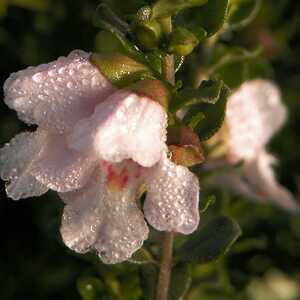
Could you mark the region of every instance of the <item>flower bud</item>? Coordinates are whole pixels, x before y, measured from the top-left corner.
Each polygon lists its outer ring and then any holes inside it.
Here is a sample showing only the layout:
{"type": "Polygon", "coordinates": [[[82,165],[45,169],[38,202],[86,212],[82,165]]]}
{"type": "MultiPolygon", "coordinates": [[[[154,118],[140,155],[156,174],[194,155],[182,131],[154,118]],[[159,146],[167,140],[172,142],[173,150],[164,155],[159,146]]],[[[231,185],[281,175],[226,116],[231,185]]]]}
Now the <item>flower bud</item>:
{"type": "Polygon", "coordinates": [[[137,61],[123,54],[119,53],[107,53],[95,54],[95,53],[90,56],[90,61],[99,69],[101,73],[105,75],[111,82],[113,84],[120,88],[125,87],[138,81],[152,74],[148,67],[137,61]]]}
{"type": "Polygon", "coordinates": [[[151,50],[157,48],[160,42],[160,41],[162,34],[161,25],[155,20],[146,20],[148,21],[139,22],[134,26],[134,30],[136,34],[139,43],[141,47],[147,50],[151,50]]]}
{"type": "Polygon", "coordinates": [[[182,56],[186,56],[190,54],[199,43],[198,39],[193,33],[186,29],[181,27],[178,27],[172,32],[170,41],[168,49],[169,52],[182,56]]]}

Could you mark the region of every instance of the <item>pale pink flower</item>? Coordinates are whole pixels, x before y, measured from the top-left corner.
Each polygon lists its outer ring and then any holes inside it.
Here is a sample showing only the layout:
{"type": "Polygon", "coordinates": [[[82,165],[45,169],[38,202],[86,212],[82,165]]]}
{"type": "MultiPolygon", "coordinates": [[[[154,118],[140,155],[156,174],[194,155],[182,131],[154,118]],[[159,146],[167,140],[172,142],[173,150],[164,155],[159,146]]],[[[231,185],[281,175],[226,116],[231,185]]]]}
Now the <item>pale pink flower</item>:
{"type": "Polygon", "coordinates": [[[66,204],[63,215],[61,234],[66,245],[77,252],[84,253],[94,248],[105,263],[114,263],[126,260],[142,245],[148,234],[148,227],[144,218],[156,229],[189,234],[195,230],[199,222],[198,204],[199,196],[198,178],[186,168],[175,164],[168,159],[166,139],[167,114],[162,106],[148,97],[138,94],[126,89],[117,90],[111,84],[89,60],[90,54],[77,50],[48,64],[28,68],[11,75],[4,84],[5,104],[17,111],[19,118],[28,123],[38,125],[37,131],[20,133],[0,150],[0,177],[7,181],[7,196],[17,199],[41,195],[49,189],[55,190],[66,204]],[[143,183],[147,191],[144,207],[144,216],[136,201],[138,191],[143,183]]]}
{"type": "Polygon", "coordinates": [[[242,174],[237,173],[227,174],[218,178],[218,182],[251,199],[263,202],[272,201],[278,205],[290,211],[295,211],[299,209],[298,205],[291,193],[277,182],[272,166],[277,160],[267,152],[266,147],[273,135],[281,128],[285,121],[287,116],[287,111],[281,101],[281,95],[279,90],[275,84],[266,80],[259,79],[246,82],[236,91],[229,97],[227,107],[225,123],[227,134],[226,139],[227,145],[226,162],[233,164],[243,160],[242,174]]]}

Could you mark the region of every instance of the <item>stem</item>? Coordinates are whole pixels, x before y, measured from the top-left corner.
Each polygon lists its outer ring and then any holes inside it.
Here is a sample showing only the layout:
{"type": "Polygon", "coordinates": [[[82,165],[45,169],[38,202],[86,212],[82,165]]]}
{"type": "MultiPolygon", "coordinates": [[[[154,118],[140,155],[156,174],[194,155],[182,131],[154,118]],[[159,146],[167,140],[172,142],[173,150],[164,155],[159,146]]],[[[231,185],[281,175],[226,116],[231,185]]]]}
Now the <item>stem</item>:
{"type": "Polygon", "coordinates": [[[169,54],[166,54],[164,61],[162,65],[162,73],[164,77],[167,81],[173,85],[175,84],[175,80],[174,63],[174,56],[169,54]]]}
{"type": "MultiPolygon", "coordinates": [[[[172,269],[172,261],[174,233],[172,232],[166,232],[162,234],[161,255],[160,269],[158,279],[156,298],[156,300],[168,300],[169,289],[172,269]]],[[[162,66],[162,74],[167,81],[174,86],[175,81],[174,56],[166,53],[162,66]]],[[[163,19],[165,34],[170,34],[172,31],[172,24],[171,17],[163,19]]]]}
{"type": "Polygon", "coordinates": [[[164,232],[162,238],[161,260],[158,282],[157,287],[156,300],[166,300],[168,299],[168,295],[170,283],[172,264],[172,257],[173,247],[174,233],[170,232],[164,232]]]}

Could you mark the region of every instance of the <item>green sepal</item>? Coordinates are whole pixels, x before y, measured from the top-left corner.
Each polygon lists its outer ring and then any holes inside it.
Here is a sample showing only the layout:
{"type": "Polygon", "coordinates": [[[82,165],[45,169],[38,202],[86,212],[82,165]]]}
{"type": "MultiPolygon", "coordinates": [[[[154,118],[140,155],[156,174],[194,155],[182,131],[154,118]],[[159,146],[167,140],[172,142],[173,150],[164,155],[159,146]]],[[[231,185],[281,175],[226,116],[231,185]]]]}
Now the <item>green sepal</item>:
{"type": "Polygon", "coordinates": [[[190,54],[199,43],[199,39],[196,36],[196,35],[187,29],[182,27],[178,27],[174,29],[174,30],[171,34],[169,43],[168,47],[168,51],[171,53],[176,54],[180,56],[186,56],[190,54]]]}
{"type": "Polygon", "coordinates": [[[123,54],[119,53],[105,53],[95,54],[95,53],[90,56],[90,61],[99,69],[101,73],[109,79],[112,84],[120,88],[125,87],[143,79],[152,77],[152,73],[149,68],[145,65],[123,54]]]}
{"type": "Polygon", "coordinates": [[[170,111],[174,112],[185,107],[201,103],[208,103],[215,104],[218,100],[220,96],[221,91],[224,86],[223,80],[206,80],[208,81],[203,81],[198,89],[188,88],[181,90],[174,98],[171,103],[170,111]]]}
{"type": "Polygon", "coordinates": [[[201,264],[210,262],[215,260],[219,258],[225,254],[230,248],[238,238],[241,234],[241,229],[237,222],[230,218],[225,216],[221,216],[212,220],[208,223],[202,227],[195,233],[190,237],[188,241],[181,246],[176,253],[180,261],[192,262],[201,263],[201,264]]]}
{"type": "Polygon", "coordinates": [[[221,127],[225,118],[225,114],[227,101],[229,90],[226,86],[222,86],[218,99],[214,104],[208,103],[204,103],[196,104],[192,105],[184,117],[183,122],[192,128],[198,135],[201,141],[206,140],[213,136],[221,127]],[[202,121],[201,118],[196,125],[194,119],[196,115],[202,117],[202,121]]]}
{"type": "Polygon", "coordinates": [[[81,296],[82,300],[98,300],[102,293],[104,289],[104,286],[101,280],[95,277],[89,276],[85,276],[87,277],[82,277],[77,280],[77,288],[81,296]]]}
{"type": "Polygon", "coordinates": [[[235,0],[237,1],[232,1],[232,3],[230,3],[228,16],[227,23],[230,27],[232,29],[238,29],[246,26],[252,22],[255,18],[257,15],[261,7],[262,1],[260,0],[235,0]]]}
{"type": "Polygon", "coordinates": [[[201,6],[205,4],[209,0],[157,0],[152,7],[152,13],[151,18],[159,18],[171,16],[175,15],[181,11],[185,9],[201,6]]]}
{"type": "Polygon", "coordinates": [[[179,300],[184,299],[184,298],[188,291],[191,285],[192,280],[191,273],[191,268],[189,264],[187,263],[179,263],[172,269],[171,282],[170,281],[169,295],[168,300],[179,300]]]}

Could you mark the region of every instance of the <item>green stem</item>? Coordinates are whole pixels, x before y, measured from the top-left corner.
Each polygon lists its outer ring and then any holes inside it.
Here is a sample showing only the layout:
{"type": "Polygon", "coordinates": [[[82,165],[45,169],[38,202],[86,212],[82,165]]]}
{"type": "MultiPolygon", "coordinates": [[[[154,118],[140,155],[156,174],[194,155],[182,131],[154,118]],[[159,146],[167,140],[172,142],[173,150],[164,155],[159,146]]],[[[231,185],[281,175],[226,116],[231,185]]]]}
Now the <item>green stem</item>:
{"type": "MultiPolygon", "coordinates": [[[[167,300],[168,298],[170,282],[171,278],[173,255],[173,248],[174,232],[166,232],[162,234],[161,255],[160,269],[158,279],[156,296],[156,300],[167,300]]],[[[163,62],[162,69],[162,75],[170,84],[174,85],[175,83],[174,55],[166,54],[163,62]]],[[[165,24],[164,28],[165,34],[170,34],[172,31],[172,26],[171,17],[163,19],[163,23],[165,24]]]]}

